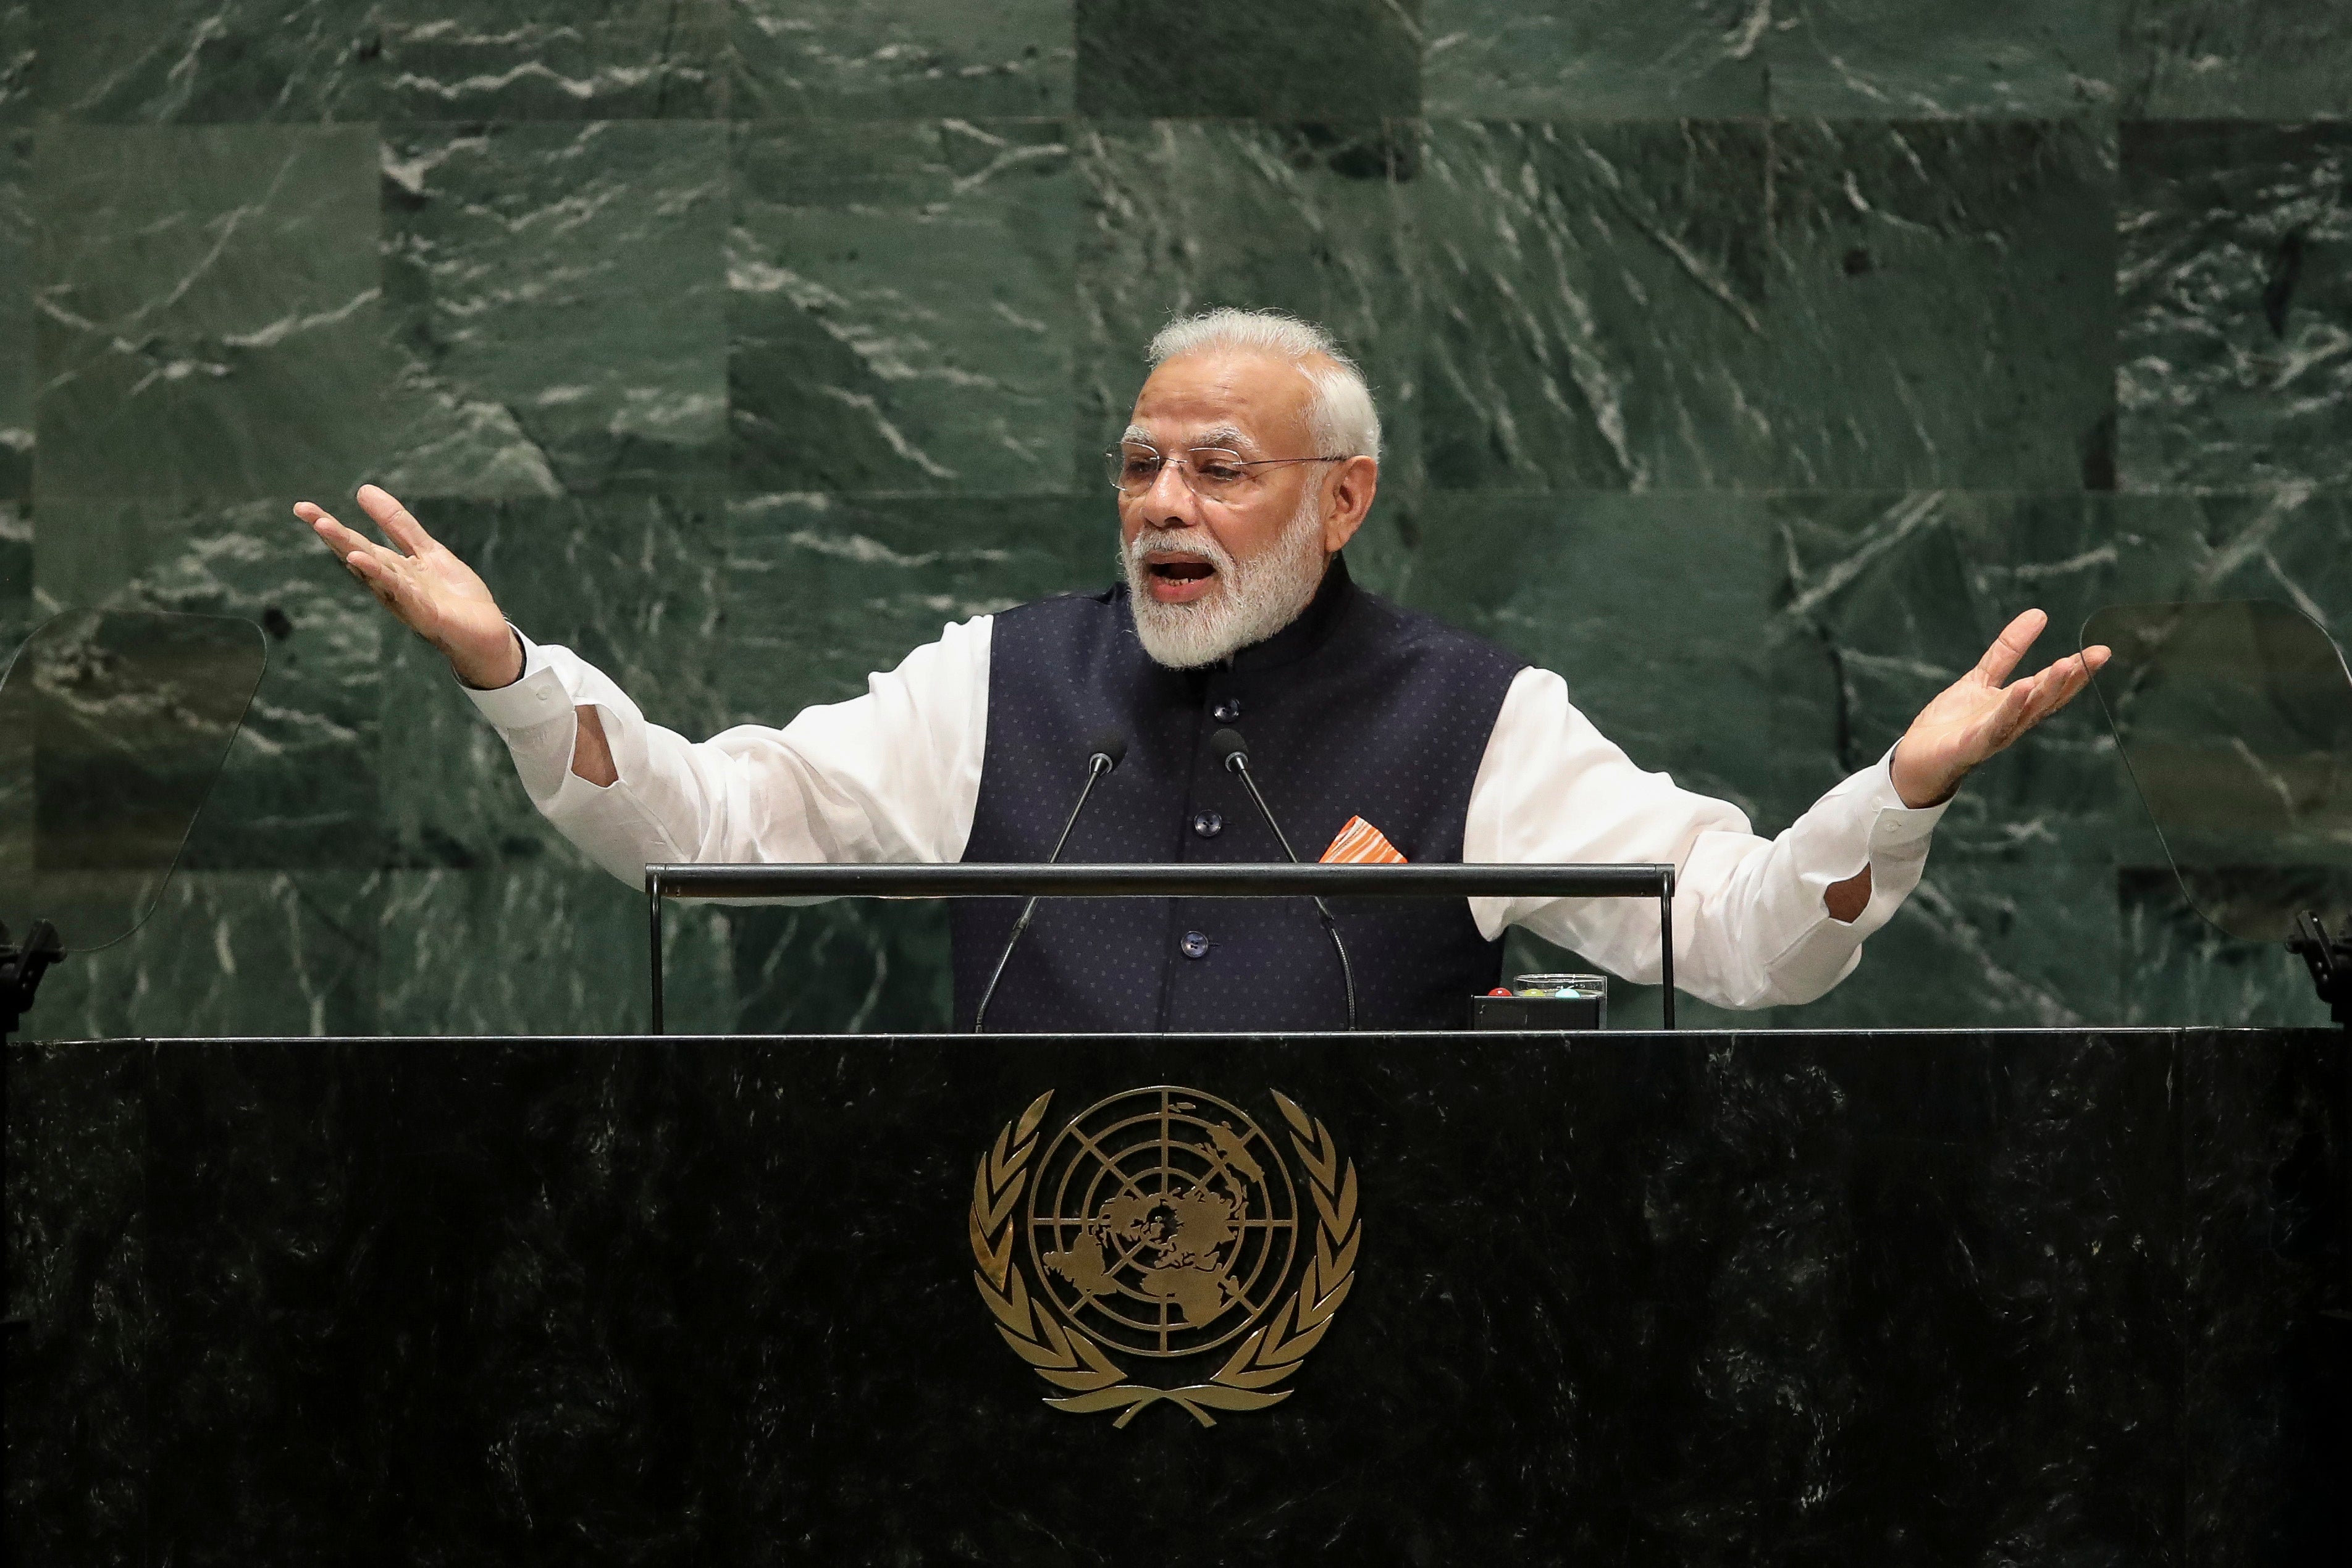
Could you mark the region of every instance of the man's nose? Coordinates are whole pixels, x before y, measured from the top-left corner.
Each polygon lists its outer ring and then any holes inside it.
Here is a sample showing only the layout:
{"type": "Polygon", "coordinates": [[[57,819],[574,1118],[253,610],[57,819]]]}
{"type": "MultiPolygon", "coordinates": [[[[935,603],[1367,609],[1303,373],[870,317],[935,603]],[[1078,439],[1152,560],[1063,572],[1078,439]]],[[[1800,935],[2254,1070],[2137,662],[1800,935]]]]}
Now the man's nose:
{"type": "Polygon", "coordinates": [[[1198,499],[1175,462],[1162,462],[1151,483],[1139,500],[1147,517],[1155,522],[1164,518],[1179,519],[1189,524],[1199,519],[1198,499]]]}

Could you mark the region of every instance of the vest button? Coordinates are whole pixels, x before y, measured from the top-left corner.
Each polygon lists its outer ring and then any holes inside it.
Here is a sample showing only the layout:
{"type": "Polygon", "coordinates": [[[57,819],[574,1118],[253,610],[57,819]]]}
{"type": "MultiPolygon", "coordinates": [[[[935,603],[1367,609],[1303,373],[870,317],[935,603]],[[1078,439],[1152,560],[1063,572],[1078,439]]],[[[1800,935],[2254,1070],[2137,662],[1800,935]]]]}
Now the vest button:
{"type": "Polygon", "coordinates": [[[1242,716],[1243,708],[1239,698],[1229,695],[1220,700],[1213,709],[1213,717],[1221,724],[1229,725],[1236,723],[1242,716]]]}
{"type": "Polygon", "coordinates": [[[1181,942],[1181,948],[1185,956],[1192,959],[1201,959],[1207,956],[1212,946],[1210,938],[1204,934],[1197,931],[1191,931],[1184,935],[1181,942]]]}
{"type": "Polygon", "coordinates": [[[1196,814],[1192,822],[1193,832],[1203,838],[1213,838],[1218,835],[1224,824],[1221,814],[1213,810],[1204,810],[1196,814]]]}

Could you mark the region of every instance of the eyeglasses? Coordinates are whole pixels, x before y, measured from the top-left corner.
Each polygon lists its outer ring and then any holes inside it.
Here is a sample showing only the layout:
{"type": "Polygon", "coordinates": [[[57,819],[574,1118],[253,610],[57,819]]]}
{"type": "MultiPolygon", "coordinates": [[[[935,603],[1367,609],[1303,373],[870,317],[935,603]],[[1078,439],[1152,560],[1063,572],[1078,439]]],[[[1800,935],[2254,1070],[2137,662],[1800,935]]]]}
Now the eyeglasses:
{"type": "Polygon", "coordinates": [[[1151,488],[1163,466],[1173,464],[1193,493],[1204,499],[1228,502],[1239,499],[1255,487],[1260,476],[1254,471],[1272,465],[1346,462],[1346,455],[1248,460],[1235,451],[1213,447],[1193,447],[1181,456],[1168,456],[1147,445],[1129,442],[1105,453],[1106,473],[1113,486],[1126,495],[1139,495],[1151,488]]]}

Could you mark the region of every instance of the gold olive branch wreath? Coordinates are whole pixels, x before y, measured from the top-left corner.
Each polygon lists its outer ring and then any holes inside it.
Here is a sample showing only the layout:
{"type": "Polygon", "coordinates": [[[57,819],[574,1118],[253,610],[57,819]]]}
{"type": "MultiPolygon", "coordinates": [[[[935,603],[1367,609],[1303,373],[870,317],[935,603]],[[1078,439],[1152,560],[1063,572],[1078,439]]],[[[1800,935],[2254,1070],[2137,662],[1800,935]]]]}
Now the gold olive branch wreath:
{"type": "Polygon", "coordinates": [[[1006,1343],[1046,1381],[1071,1393],[1045,1402],[1072,1415],[1120,1410],[1113,1427],[1122,1428],[1142,1409],[1160,1400],[1179,1406],[1206,1427],[1216,1425],[1210,1410],[1247,1411],[1275,1406],[1294,1391],[1272,1386],[1294,1373],[1324,1335],[1351,1286],[1361,1230],[1357,1212],[1359,1186],[1352,1161],[1341,1166],[1328,1129],[1277,1091],[1272,1096],[1291,1127],[1319,1220],[1315,1249],[1297,1288],[1267,1323],[1249,1333],[1229,1360],[1205,1383],[1166,1388],[1133,1383],[1095,1340],[1074,1325],[1065,1326],[1043,1301],[1034,1301],[1014,1256],[1014,1209],[1024,1188],[1040,1124],[1053,1094],[1049,1090],[1004,1129],[978,1166],[969,1219],[978,1288],[1006,1343]]]}

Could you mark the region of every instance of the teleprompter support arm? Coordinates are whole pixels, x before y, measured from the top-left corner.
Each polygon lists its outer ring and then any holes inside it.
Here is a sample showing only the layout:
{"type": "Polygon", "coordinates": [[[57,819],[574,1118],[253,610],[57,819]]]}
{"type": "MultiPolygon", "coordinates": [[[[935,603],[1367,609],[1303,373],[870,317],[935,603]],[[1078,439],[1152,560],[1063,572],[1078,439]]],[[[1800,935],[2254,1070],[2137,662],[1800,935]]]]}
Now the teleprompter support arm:
{"type": "Polygon", "coordinates": [[[665,1032],[662,903],[666,899],[801,899],[856,896],[931,898],[981,896],[1126,897],[1429,897],[1656,898],[1659,906],[1664,1028],[1675,1028],[1673,912],[1675,870],[1672,864],[1505,865],[1485,864],[956,864],[866,865],[650,864],[646,871],[651,965],[650,1033],[665,1032]]]}
{"type": "Polygon", "coordinates": [[[37,920],[32,924],[21,946],[12,943],[5,925],[0,925],[0,1042],[15,1033],[35,999],[45,972],[65,954],[58,933],[48,921],[37,920]]]}
{"type": "Polygon", "coordinates": [[[2297,917],[2296,934],[2286,942],[2287,949],[2305,960],[2320,999],[2330,1005],[2334,1022],[2352,1028],[2352,928],[2331,935],[2316,913],[2305,912],[2297,917]]]}

